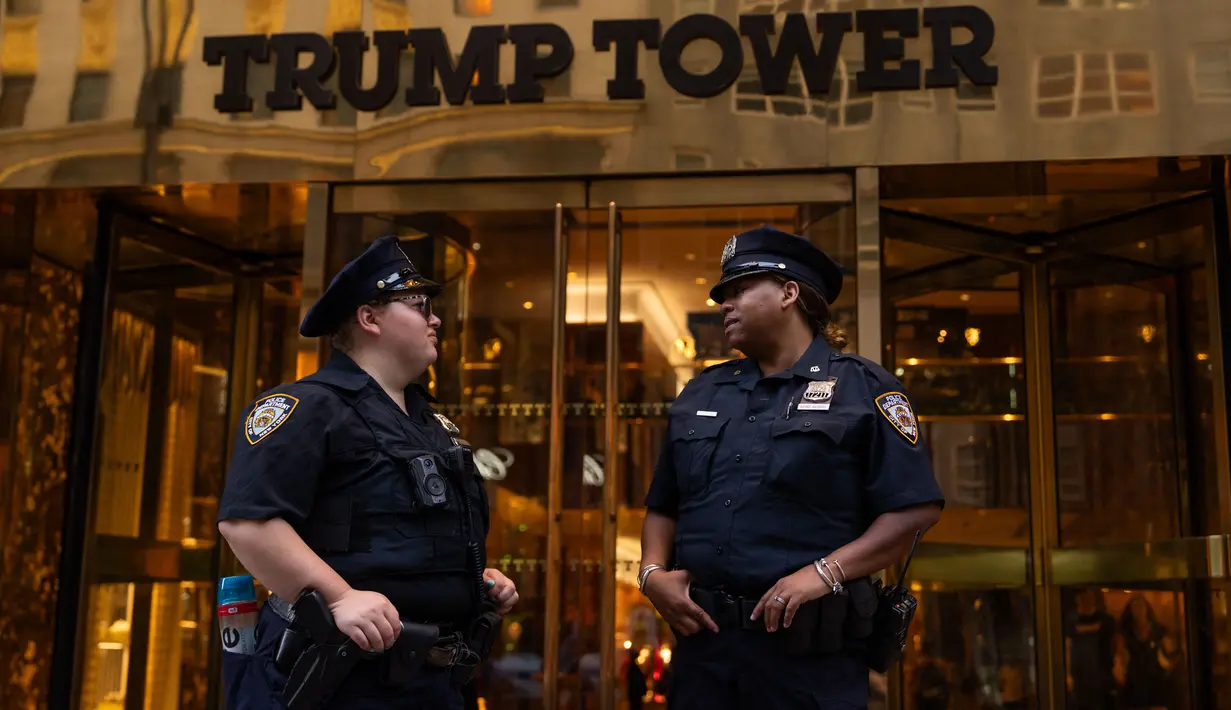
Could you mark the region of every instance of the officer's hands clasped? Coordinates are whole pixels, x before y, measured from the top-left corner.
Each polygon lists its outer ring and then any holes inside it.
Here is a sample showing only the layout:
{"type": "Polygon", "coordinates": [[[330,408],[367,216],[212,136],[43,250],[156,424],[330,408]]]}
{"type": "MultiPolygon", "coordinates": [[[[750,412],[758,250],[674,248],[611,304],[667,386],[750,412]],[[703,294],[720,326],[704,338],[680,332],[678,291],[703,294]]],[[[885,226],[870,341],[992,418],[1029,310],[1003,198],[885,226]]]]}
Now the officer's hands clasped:
{"type": "Polygon", "coordinates": [[[382,652],[392,647],[402,630],[401,620],[395,607],[384,595],[376,592],[350,589],[338,597],[329,607],[338,629],[344,633],[363,650],[369,652],[382,652]]]}
{"type": "Polygon", "coordinates": [[[654,605],[658,612],[676,631],[689,637],[705,628],[716,633],[720,630],[714,620],[690,598],[688,591],[691,580],[691,574],[684,570],[671,571],[665,570],[655,570],[645,580],[644,593],[654,605]]]}
{"type": "Polygon", "coordinates": [[[763,594],[751,616],[754,621],[763,615],[767,632],[777,631],[780,621],[784,628],[789,627],[796,613],[801,605],[826,595],[833,590],[820,576],[813,565],[808,565],[796,572],[779,580],[776,584],[763,594]]]}

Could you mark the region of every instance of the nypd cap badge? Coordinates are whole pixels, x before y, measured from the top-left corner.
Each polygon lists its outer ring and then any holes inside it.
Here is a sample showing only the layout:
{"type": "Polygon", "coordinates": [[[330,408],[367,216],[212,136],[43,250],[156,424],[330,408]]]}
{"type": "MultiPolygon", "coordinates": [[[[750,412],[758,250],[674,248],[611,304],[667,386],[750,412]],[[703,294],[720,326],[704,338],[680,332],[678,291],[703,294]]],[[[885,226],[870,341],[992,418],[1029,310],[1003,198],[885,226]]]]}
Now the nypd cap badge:
{"type": "Polygon", "coordinates": [[[734,256],[737,242],[737,236],[732,236],[726,243],[724,246],[721,257],[721,265],[725,265],[734,256]]]}
{"type": "Polygon", "coordinates": [[[265,438],[284,423],[291,415],[299,402],[299,398],[286,394],[272,394],[257,401],[254,406],[245,423],[245,435],[250,445],[255,445],[265,438]]]}
{"type": "Polygon", "coordinates": [[[917,443],[919,433],[917,419],[906,395],[896,392],[889,392],[877,397],[876,402],[881,413],[905,439],[913,445],[917,443]]]}

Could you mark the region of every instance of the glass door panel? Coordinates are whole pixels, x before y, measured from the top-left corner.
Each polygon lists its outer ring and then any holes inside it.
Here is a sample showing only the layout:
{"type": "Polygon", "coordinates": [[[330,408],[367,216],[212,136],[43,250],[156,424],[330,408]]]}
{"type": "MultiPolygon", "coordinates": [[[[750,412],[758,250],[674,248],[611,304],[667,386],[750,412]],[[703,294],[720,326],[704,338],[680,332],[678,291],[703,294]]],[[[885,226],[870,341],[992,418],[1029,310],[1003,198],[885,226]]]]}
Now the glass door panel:
{"type": "Polygon", "coordinates": [[[1203,669],[1216,669],[1218,650],[1210,630],[1217,617],[1210,579],[1217,530],[1217,470],[1214,462],[1208,301],[1205,295],[1207,240],[1212,238],[1212,204],[1205,200],[1185,200],[1161,207],[1156,218],[1125,222],[1114,243],[1099,244],[1098,230],[1071,238],[1074,245],[1090,239],[1095,247],[1051,264],[1050,305],[1059,549],[1052,555],[1052,580],[1067,586],[1062,595],[1066,694],[1069,708],[1088,707],[1114,696],[1123,707],[1195,708],[1213,703],[1216,684],[1203,669]]]}
{"type": "Polygon", "coordinates": [[[604,586],[603,563],[603,494],[606,477],[605,430],[608,260],[608,210],[576,209],[565,212],[567,248],[563,333],[563,398],[560,482],[560,610],[558,619],[557,708],[600,707],[600,655],[602,645],[601,612],[604,586]]]}
{"type": "Polygon", "coordinates": [[[915,407],[938,482],[947,498],[940,522],[928,532],[909,569],[910,585],[921,602],[902,667],[903,707],[914,710],[936,707],[1037,707],[1032,595],[1029,587],[1031,536],[1029,481],[1031,459],[1029,450],[1025,336],[1020,272],[1013,262],[981,258],[911,240],[909,230],[894,230],[884,241],[884,298],[889,310],[889,354],[884,365],[901,380],[915,407]]]}
{"type": "Polygon", "coordinates": [[[81,694],[82,708],[205,708],[210,676],[210,636],[213,620],[212,557],[216,540],[214,521],[218,485],[224,478],[230,426],[227,418],[228,382],[233,334],[234,285],[227,275],[175,255],[175,237],[147,223],[117,217],[116,265],[112,277],[110,329],[106,342],[98,413],[94,508],[87,596],[81,694]]]}
{"type": "Polygon", "coordinates": [[[1128,214],[1112,215],[1046,235],[989,229],[974,202],[961,206],[973,225],[883,208],[885,301],[890,305],[893,369],[912,395],[948,505],[940,523],[930,531],[911,570],[912,588],[922,595],[917,624],[902,670],[903,707],[930,707],[928,699],[944,696],[952,707],[991,705],[1026,707],[1190,707],[1211,706],[1228,665],[1212,631],[1225,626],[1225,597],[1215,577],[1226,576],[1225,531],[1221,531],[1216,439],[1227,427],[1214,407],[1210,323],[1217,322],[1207,296],[1212,214],[1209,197],[1185,197],[1128,214]],[[952,638],[968,627],[974,633],[960,643],[952,638]],[[1007,593],[1020,603],[992,602],[1007,593]],[[1198,669],[1213,668],[1220,682],[1198,669]]]}
{"type": "Polygon", "coordinates": [[[613,445],[617,464],[607,469],[606,491],[610,530],[604,560],[615,573],[602,613],[611,614],[610,637],[604,639],[609,687],[603,694],[612,708],[628,708],[631,694],[641,695],[641,707],[663,707],[671,681],[672,631],[637,589],[637,573],[641,559],[640,536],[645,514],[644,501],[662,444],[670,405],[687,382],[705,367],[739,356],[724,341],[721,312],[707,293],[720,274],[722,249],[733,234],[767,223],[811,240],[849,268],[841,298],[833,306],[833,320],[847,330],[852,350],[856,339],[855,217],[845,176],[809,176],[780,181],[773,178],[626,181],[596,182],[591,189],[591,232],[605,219],[608,239],[614,240],[619,273],[618,338],[606,366],[615,368],[618,403],[605,411],[614,421],[613,445]]]}

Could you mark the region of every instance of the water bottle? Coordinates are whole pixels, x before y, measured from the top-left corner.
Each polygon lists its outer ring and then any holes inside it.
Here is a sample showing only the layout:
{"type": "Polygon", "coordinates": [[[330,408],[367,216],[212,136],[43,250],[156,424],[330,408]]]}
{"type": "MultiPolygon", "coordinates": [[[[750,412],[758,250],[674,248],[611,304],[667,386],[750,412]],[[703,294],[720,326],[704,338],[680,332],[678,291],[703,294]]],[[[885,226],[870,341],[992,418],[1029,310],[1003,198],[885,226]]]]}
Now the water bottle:
{"type": "Polygon", "coordinates": [[[243,575],[220,578],[218,589],[218,615],[222,644],[225,652],[246,655],[255,654],[256,644],[255,634],[258,612],[253,576],[243,575]]]}

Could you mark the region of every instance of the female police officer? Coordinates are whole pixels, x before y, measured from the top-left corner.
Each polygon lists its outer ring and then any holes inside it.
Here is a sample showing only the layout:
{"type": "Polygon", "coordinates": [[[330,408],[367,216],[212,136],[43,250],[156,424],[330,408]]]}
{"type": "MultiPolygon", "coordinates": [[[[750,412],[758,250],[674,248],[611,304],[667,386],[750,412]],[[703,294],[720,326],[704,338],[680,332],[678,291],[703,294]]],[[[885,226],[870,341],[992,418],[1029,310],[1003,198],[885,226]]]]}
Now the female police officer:
{"type": "MultiPolygon", "coordinates": [[[[446,453],[459,450],[455,425],[431,410],[429,395],[414,383],[437,358],[435,329],[440,325],[430,303],[441,287],[421,276],[393,237],[383,237],[341,270],[303,320],[300,333],[307,337],[332,335],[333,356],[318,373],[263,393],[247,410],[236,439],[229,477],[220,503],[219,529],[242,564],[274,594],[259,613],[256,655],[228,660],[227,689],[231,707],[279,709],[287,672],[273,661],[294,601],[305,588],[319,591],[328,604],[337,627],[367,652],[381,652],[393,646],[405,621],[442,624],[442,633],[466,624],[479,606],[481,587],[507,612],[518,598],[512,583],[498,571],[484,568],[480,551],[489,526],[487,498],[474,471],[449,470],[445,480],[421,481],[411,463],[427,455],[447,470],[446,453]]],[[[393,684],[378,659],[357,665],[333,696],[331,708],[461,708],[461,694],[447,664],[425,665],[393,684]]]]}
{"type": "Polygon", "coordinates": [[[710,293],[722,306],[725,335],[747,357],[711,367],[689,382],[671,407],[667,440],[646,498],[641,589],[677,634],[672,708],[866,708],[869,672],[858,642],[867,635],[877,598],[867,576],[898,562],[917,532],[937,522],[943,503],[908,400],[899,383],[882,368],[862,358],[840,352],[846,337],[829,320],[829,307],[841,289],[842,269],[808,240],[765,226],[732,237],[723,251],[722,277],[710,293]]]}

